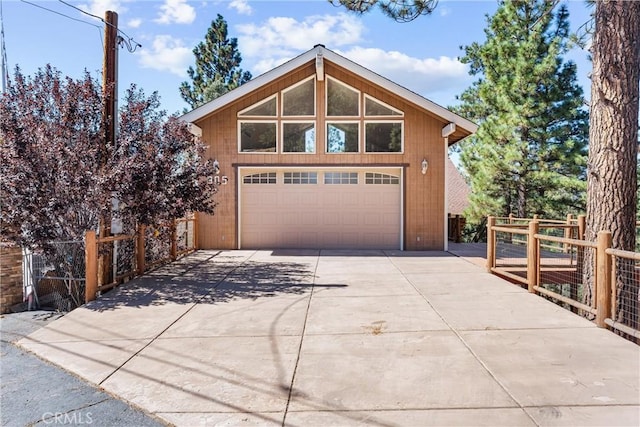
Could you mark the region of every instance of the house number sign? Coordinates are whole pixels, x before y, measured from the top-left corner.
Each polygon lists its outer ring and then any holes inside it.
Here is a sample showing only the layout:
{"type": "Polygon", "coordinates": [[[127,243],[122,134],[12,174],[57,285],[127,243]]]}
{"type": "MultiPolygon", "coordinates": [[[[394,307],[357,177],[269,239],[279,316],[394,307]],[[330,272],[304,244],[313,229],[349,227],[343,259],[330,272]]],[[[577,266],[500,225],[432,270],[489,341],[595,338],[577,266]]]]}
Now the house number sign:
{"type": "Polygon", "coordinates": [[[214,183],[217,185],[227,185],[229,180],[228,176],[224,175],[220,176],[221,175],[215,175],[214,178],[214,183]]]}

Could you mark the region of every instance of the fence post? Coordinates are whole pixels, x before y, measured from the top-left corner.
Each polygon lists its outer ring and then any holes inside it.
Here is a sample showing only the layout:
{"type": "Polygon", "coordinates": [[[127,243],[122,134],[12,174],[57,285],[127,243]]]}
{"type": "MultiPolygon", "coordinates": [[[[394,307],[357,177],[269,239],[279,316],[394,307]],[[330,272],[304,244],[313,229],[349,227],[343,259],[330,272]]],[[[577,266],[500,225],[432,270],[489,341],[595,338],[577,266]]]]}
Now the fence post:
{"type": "Polygon", "coordinates": [[[177,226],[177,223],[175,219],[172,220],[171,233],[171,253],[170,255],[173,262],[177,259],[177,234],[176,230],[177,226]]]}
{"type": "Polygon", "coordinates": [[[607,231],[599,231],[597,237],[596,260],[597,267],[596,272],[596,323],[598,327],[605,328],[606,326],[605,319],[611,317],[611,270],[612,260],[610,255],[606,254],[606,250],[611,247],[612,241],[611,233],[607,231]]]}
{"type": "Polygon", "coordinates": [[[98,263],[97,250],[96,231],[90,230],[85,232],[85,303],[95,300],[98,286],[98,263]]]}
{"type": "Polygon", "coordinates": [[[488,216],[487,221],[487,270],[490,274],[495,266],[495,245],[496,241],[495,236],[495,231],[492,230],[495,225],[497,219],[493,216],[488,216]]]}
{"type": "Polygon", "coordinates": [[[142,275],[145,270],[145,241],[146,225],[142,224],[138,226],[138,231],[136,248],[137,266],[137,274],[142,275]]]}
{"type": "Polygon", "coordinates": [[[586,215],[578,215],[577,219],[578,221],[578,238],[579,240],[583,240],[585,239],[586,221],[586,215]]]}
{"type": "Polygon", "coordinates": [[[534,237],[539,231],[539,222],[535,219],[529,223],[527,245],[527,274],[528,292],[535,293],[534,287],[538,286],[539,260],[538,240],[534,237]]]}
{"type": "Polygon", "coordinates": [[[193,244],[194,250],[198,250],[198,219],[199,215],[197,213],[193,213],[193,244]]]}
{"type": "MultiPolygon", "coordinates": [[[[573,215],[571,214],[567,214],[566,221],[567,228],[565,228],[564,233],[564,238],[569,239],[573,238],[571,224],[572,226],[573,215]]],[[[567,243],[563,243],[563,252],[566,253],[569,251],[569,247],[570,247],[567,243]]]]}

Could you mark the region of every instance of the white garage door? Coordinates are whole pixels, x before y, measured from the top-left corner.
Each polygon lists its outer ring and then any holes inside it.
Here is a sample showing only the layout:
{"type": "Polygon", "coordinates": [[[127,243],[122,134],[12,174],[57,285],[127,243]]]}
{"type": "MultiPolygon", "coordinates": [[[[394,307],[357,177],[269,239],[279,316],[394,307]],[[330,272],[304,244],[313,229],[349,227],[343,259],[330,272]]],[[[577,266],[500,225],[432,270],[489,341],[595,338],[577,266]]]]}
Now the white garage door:
{"type": "Polygon", "coordinates": [[[363,170],[296,170],[241,169],[240,224],[241,248],[366,248],[399,249],[401,228],[401,171],[397,169],[363,170]]]}

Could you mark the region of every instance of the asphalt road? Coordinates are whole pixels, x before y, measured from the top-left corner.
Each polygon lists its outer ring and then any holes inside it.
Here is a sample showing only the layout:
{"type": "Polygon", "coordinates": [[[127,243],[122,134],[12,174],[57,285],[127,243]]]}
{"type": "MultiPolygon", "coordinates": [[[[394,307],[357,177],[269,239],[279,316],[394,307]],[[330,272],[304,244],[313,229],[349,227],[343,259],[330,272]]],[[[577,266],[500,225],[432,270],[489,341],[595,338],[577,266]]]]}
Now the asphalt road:
{"type": "Polygon", "coordinates": [[[59,317],[57,313],[41,311],[0,315],[0,425],[5,426],[40,426],[63,425],[114,426],[164,426],[165,424],[138,409],[65,371],[21,349],[14,344],[18,340],[59,317]]]}

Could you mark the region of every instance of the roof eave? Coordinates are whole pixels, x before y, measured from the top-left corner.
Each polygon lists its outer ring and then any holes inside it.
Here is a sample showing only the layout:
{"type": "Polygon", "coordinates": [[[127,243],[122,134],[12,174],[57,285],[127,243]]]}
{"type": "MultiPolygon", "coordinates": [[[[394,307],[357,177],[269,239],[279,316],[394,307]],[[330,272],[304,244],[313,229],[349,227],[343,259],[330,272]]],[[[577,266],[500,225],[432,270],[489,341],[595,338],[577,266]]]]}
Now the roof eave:
{"type": "Polygon", "coordinates": [[[441,118],[448,123],[455,123],[459,129],[468,134],[450,143],[451,145],[476,132],[478,128],[476,124],[462,117],[410,90],[393,82],[382,76],[322,46],[318,45],[312,49],[273,69],[263,74],[216,99],[183,115],[181,119],[187,122],[196,123],[219,109],[286,74],[305,65],[310,61],[315,60],[317,54],[321,54],[323,58],[332,62],[393,93],[441,118]]]}

